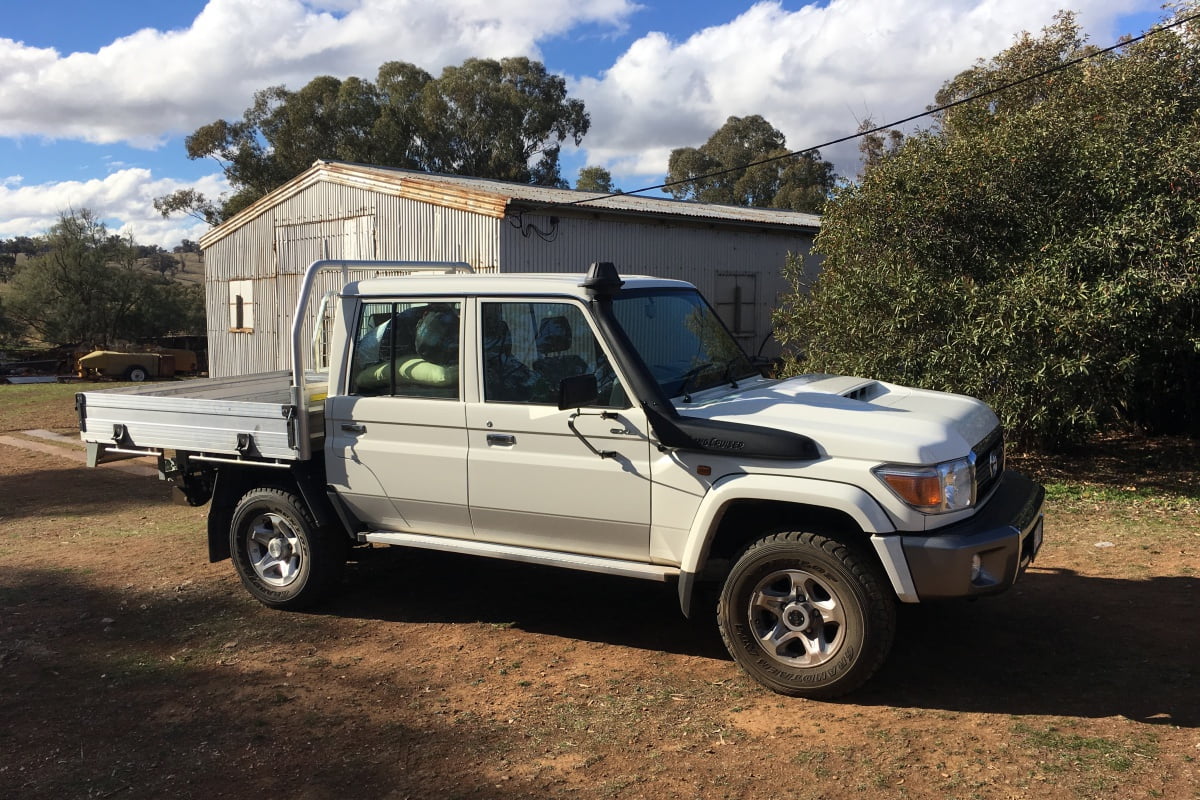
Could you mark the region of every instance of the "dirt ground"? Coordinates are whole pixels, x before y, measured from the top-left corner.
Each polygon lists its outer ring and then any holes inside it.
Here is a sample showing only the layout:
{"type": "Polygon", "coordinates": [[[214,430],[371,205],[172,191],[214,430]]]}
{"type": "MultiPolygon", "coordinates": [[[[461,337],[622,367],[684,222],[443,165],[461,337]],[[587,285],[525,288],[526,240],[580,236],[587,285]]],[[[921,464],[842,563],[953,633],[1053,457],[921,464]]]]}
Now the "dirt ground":
{"type": "MultiPolygon", "coordinates": [[[[1135,442],[1071,457],[1097,482],[1053,490],[1042,555],[1012,592],[977,602],[903,608],[896,647],[880,673],[864,689],[837,703],[797,700],[770,693],[743,676],[725,653],[711,620],[684,621],[670,586],[426,552],[379,548],[356,554],[337,598],[315,614],[269,612],[243,592],[228,562],[207,564],[203,510],[170,504],[168,488],[154,479],[81,466],[62,443],[58,454],[0,443],[0,798],[262,797],[317,798],[986,798],[1200,798],[1200,503],[1195,490],[1196,444],[1135,442]]],[[[24,440],[29,427],[73,433],[68,393],[38,403],[0,394],[0,434],[24,440]]],[[[1053,481],[1072,472],[1061,459],[1028,463],[1053,481]]]]}

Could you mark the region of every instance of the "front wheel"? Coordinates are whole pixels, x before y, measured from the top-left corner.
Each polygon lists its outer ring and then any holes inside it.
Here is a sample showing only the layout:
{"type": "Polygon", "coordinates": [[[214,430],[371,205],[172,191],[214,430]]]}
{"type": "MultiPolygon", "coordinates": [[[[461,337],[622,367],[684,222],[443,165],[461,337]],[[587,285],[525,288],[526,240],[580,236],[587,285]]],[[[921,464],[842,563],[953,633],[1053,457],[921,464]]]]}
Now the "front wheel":
{"type": "Polygon", "coordinates": [[[339,578],[345,559],[345,544],[335,533],[319,529],[306,506],[297,496],[279,489],[262,488],[253,490],[242,497],[233,513],[230,531],[230,552],[243,586],[258,600],[269,607],[294,610],[310,607],[326,595],[339,578]]]}
{"type": "Polygon", "coordinates": [[[883,577],[868,558],[836,539],[812,533],[784,532],[762,538],[743,549],[725,582],[717,609],[720,633],[732,657],[747,674],[772,690],[788,695],[827,699],[847,693],[865,682],[881,665],[892,645],[896,620],[895,601],[883,577]]]}

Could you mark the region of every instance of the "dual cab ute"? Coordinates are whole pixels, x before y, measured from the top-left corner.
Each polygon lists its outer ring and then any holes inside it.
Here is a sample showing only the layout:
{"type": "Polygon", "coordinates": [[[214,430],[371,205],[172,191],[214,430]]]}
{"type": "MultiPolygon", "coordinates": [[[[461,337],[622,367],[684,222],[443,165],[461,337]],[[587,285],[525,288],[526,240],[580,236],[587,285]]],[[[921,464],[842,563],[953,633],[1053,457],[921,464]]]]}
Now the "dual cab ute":
{"type": "Polygon", "coordinates": [[[1003,434],[995,414],[979,400],[857,378],[820,375],[770,379],[744,353],[693,285],[673,280],[619,276],[612,264],[594,263],[586,275],[483,275],[403,262],[314,262],[306,276],[292,330],[293,371],[80,394],[76,403],[91,462],[151,453],[192,504],[209,503],[208,543],[211,560],[230,558],[249,592],[267,606],[289,609],[311,606],[337,585],[349,545],[372,543],[441,550],[675,583],[683,613],[710,613],[713,594],[719,631],[735,661],[757,681],[784,694],[830,698],[859,686],[882,664],[894,638],[897,603],[985,595],[1008,589],[1036,555],[1041,542],[1043,489],[1005,467],[1003,434]],[[413,273],[351,282],[324,300],[312,342],[302,341],[300,325],[318,272],[367,266],[413,273]]]}

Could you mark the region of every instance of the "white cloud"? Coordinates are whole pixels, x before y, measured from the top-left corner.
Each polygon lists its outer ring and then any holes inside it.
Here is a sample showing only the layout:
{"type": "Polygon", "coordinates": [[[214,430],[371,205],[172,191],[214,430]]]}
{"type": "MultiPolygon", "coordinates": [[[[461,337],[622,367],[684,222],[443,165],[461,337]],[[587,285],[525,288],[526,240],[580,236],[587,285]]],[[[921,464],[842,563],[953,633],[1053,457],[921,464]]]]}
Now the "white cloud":
{"type": "MultiPolygon", "coordinates": [[[[824,7],[810,5],[788,12],[777,2],[760,2],[726,24],[705,29],[678,43],[659,33],[647,34],[632,44],[602,76],[574,79],[571,91],[584,100],[594,122],[585,142],[588,163],[609,165],[617,176],[664,174],[671,148],[700,145],[730,116],[762,115],[785,134],[789,146],[796,149],[814,146],[853,132],[868,115],[878,124],[908,116],[928,106],[941,84],[982,57],[989,57],[1011,44],[1021,30],[1038,31],[1050,23],[1062,0],[910,0],[901,3],[872,0],[834,0],[824,7]]],[[[1105,45],[1117,15],[1146,7],[1144,0],[1078,0],[1073,4],[1084,29],[1105,45]]],[[[836,164],[841,174],[852,176],[858,169],[857,145],[847,144],[821,153],[836,164]]]]}
{"type": "Polygon", "coordinates": [[[444,66],[472,57],[537,56],[537,42],[583,24],[600,24],[620,30],[636,6],[629,0],[438,0],[211,0],[188,29],[164,32],[148,28],[117,40],[94,53],[62,53],[0,38],[0,135],[74,139],[97,143],[125,142],[142,147],[157,147],[173,134],[190,131],[217,118],[240,115],[257,89],[282,83],[296,89],[318,74],[373,76],[379,65],[388,60],[408,60],[438,75],[444,66]]]}
{"type": "MultiPolygon", "coordinates": [[[[618,34],[637,18],[635,0],[296,0],[210,0],[188,28],[174,31],[141,30],[91,53],[65,54],[0,38],[0,137],[34,137],[154,147],[215,119],[239,116],[256,89],[282,83],[296,89],[318,74],[373,76],[381,62],[399,59],[418,64],[434,74],[469,57],[539,56],[539,43],[590,24],[618,34]]],[[[1009,45],[1020,30],[1037,31],[1050,22],[1063,0],[833,0],[788,11],[777,2],[760,2],[724,24],[698,31],[680,42],[658,32],[639,37],[601,75],[573,78],[571,92],[585,100],[593,125],[584,143],[586,163],[607,165],[617,177],[663,175],[671,148],[700,144],[731,115],[761,114],[785,133],[791,148],[808,147],[852,132],[863,117],[885,122],[923,109],[946,78],[1009,45]]],[[[152,209],[151,198],[191,185],[214,197],[229,189],[219,175],[185,183],[109,160],[106,178],[25,186],[19,175],[0,176],[0,237],[43,233],[64,209],[88,207],[144,243],[175,244],[182,238],[197,239],[206,227],[189,219],[161,220],[152,209]]],[[[1156,9],[1158,0],[1074,0],[1082,25],[1100,45],[1112,40],[1119,14],[1156,9]]],[[[857,149],[852,143],[823,152],[845,176],[857,172],[857,149]]]]}
{"type": "Polygon", "coordinates": [[[168,194],[180,188],[194,188],[213,198],[230,189],[222,174],[213,174],[194,181],[181,181],[169,178],[154,178],[148,169],[135,168],[116,171],[103,178],[83,181],[67,181],[25,186],[20,176],[0,177],[0,238],[40,235],[48,230],[63,212],[88,208],[108,224],[114,233],[131,234],[139,244],[156,244],[170,248],[185,238],[196,240],[208,229],[207,225],[191,218],[177,216],[164,221],[152,206],[153,198],[168,194]]]}

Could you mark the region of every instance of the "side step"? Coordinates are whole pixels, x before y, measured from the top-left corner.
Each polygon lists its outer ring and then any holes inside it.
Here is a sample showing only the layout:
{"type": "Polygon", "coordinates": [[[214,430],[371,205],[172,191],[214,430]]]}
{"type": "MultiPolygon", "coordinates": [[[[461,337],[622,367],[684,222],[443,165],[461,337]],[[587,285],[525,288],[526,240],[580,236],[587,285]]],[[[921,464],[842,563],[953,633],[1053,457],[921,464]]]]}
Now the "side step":
{"type": "Polygon", "coordinates": [[[481,556],[629,577],[665,582],[679,575],[679,568],[651,564],[476,541],[419,534],[392,532],[369,532],[360,537],[367,542],[404,546],[481,556]]]}

